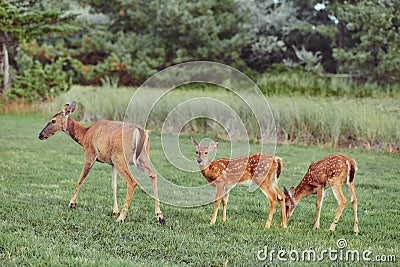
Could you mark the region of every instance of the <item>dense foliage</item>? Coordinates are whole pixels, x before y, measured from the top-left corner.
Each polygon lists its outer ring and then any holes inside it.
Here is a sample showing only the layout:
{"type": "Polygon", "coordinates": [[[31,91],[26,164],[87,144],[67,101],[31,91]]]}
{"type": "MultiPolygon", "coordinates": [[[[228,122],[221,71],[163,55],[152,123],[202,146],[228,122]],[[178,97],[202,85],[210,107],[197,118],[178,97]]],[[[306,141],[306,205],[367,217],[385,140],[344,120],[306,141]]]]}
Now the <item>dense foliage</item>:
{"type": "MultiPolygon", "coordinates": [[[[85,85],[91,84],[138,85],[159,71],[171,65],[189,61],[204,60],[221,62],[239,69],[257,80],[262,72],[264,77],[293,72],[306,72],[308,78],[319,80],[321,76],[328,84],[333,74],[362,85],[366,83],[376,92],[365,94],[355,93],[356,96],[372,95],[396,91],[399,86],[400,54],[399,14],[400,4],[396,1],[347,1],[337,0],[323,1],[223,0],[187,1],[129,0],[107,1],[103,0],[63,1],[21,1],[7,0],[0,3],[1,27],[0,43],[8,45],[11,78],[24,77],[22,82],[15,82],[8,95],[33,100],[39,96],[25,91],[37,83],[29,78],[35,71],[27,68],[54,70],[53,76],[64,78],[59,87],[47,86],[46,94],[40,94],[40,99],[51,97],[52,93],[67,89],[70,82],[85,85]]],[[[307,94],[307,90],[300,89],[295,91],[307,94]]],[[[332,91],[326,95],[342,95],[332,91]]],[[[312,91],[326,90],[320,88],[312,91]]],[[[5,84],[4,77],[1,82],[5,84]]]]}
{"type": "Polygon", "coordinates": [[[57,92],[69,89],[70,83],[62,69],[63,61],[62,57],[53,57],[48,66],[43,66],[39,59],[34,55],[26,60],[19,60],[18,53],[22,47],[12,50],[11,60],[17,73],[13,76],[15,83],[11,88],[8,52],[9,49],[28,42],[34,41],[41,36],[57,34],[67,34],[73,32],[76,28],[69,23],[74,19],[75,15],[64,15],[63,12],[50,9],[45,9],[33,1],[18,1],[10,0],[0,2],[0,43],[2,48],[0,58],[1,66],[0,71],[2,74],[0,91],[6,91],[6,95],[12,98],[16,98],[21,97],[28,101],[55,96],[57,92]]]}
{"type": "Polygon", "coordinates": [[[400,49],[400,1],[358,1],[353,4],[338,5],[334,6],[335,14],[338,20],[346,23],[342,34],[347,36],[347,40],[340,44],[336,44],[333,54],[337,60],[341,61],[341,71],[352,74],[365,80],[372,80],[381,83],[398,83],[400,75],[400,59],[399,55],[400,49]]]}

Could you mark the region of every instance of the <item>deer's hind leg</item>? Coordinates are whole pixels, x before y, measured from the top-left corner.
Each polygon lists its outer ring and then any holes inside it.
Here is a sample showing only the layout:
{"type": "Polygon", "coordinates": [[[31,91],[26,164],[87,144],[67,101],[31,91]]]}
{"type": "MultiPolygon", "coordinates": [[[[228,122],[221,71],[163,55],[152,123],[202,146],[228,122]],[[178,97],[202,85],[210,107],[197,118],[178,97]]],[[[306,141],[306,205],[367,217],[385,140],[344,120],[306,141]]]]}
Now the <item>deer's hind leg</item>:
{"type": "Polygon", "coordinates": [[[117,180],[118,172],[116,167],[114,166],[112,166],[112,181],[113,199],[113,211],[112,216],[115,217],[119,216],[119,210],[117,200],[117,180]]]}
{"type": "Polygon", "coordinates": [[[354,230],[355,234],[357,234],[359,233],[358,224],[357,207],[357,198],[354,189],[354,182],[348,186],[349,188],[350,193],[351,197],[351,202],[354,214],[354,230]]]}
{"type": "Polygon", "coordinates": [[[145,174],[150,180],[152,185],[154,197],[155,205],[155,214],[159,222],[163,225],[165,225],[165,220],[161,211],[160,206],[158,191],[157,175],[156,171],[151,168],[150,165],[150,160],[148,156],[148,151],[146,148],[146,154],[142,153],[138,159],[137,166],[137,168],[145,174]]]}
{"type": "Polygon", "coordinates": [[[126,183],[127,185],[127,192],[125,201],[120,214],[118,218],[117,217],[117,221],[122,222],[126,221],[126,216],[128,212],[129,206],[135,189],[137,185],[137,183],[135,179],[130,172],[127,164],[124,158],[122,159],[114,159],[113,162],[114,165],[117,170],[126,183]]]}

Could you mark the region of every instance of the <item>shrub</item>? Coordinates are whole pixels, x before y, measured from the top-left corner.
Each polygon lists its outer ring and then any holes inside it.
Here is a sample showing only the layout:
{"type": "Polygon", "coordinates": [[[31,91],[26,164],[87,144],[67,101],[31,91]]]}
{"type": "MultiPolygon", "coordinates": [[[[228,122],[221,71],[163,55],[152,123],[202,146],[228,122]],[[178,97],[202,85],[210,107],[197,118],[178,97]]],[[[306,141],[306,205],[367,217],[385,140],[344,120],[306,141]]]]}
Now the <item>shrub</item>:
{"type": "Polygon", "coordinates": [[[39,60],[34,60],[32,67],[25,70],[21,76],[21,74],[14,77],[12,88],[6,92],[6,96],[11,100],[22,99],[28,102],[32,102],[36,100],[44,100],[51,99],[57,96],[62,92],[65,92],[69,90],[72,84],[71,79],[67,73],[63,71],[63,67],[67,59],[63,58],[59,58],[50,64],[42,65],[39,60]]]}
{"type": "Polygon", "coordinates": [[[358,82],[349,77],[337,75],[329,76],[308,71],[303,68],[299,67],[292,69],[288,69],[284,66],[279,64],[274,66],[274,69],[260,75],[257,79],[257,84],[263,93],[267,95],[296,96],[327,97],[398,97],[400,93],[400,89],[399,85],[393,84],[382,85],[372,82],[358,82]]]}

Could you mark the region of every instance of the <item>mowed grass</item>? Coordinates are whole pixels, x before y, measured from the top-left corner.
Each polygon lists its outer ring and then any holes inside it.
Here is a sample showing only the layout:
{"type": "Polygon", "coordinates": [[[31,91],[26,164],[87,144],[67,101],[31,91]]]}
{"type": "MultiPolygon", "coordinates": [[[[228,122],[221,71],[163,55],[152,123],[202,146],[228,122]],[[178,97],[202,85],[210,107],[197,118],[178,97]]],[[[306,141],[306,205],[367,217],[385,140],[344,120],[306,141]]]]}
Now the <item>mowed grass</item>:
{"type": "MultiPolygon", "coordinates": [[[[400,257],[399,235],[400,181],[399,155],[387,154],[361,150],[335,150],[301,146],[278,146],[275,153],[283,158],[283,171],[279,182],[281,187],[295,186],[304,175],[311,161],[315,161],[328,154],[339,152],[357,159],[359,171],[356,176],[356,192],[359,204],[360,235],[353,235],[353,213],[349,202],[346,207],[335,232],[331,233],[327,231],[333,218],[337,205],[331,190],[327,191],[321,215],[321,229],[316,230],[311,227],[315,208],[315,195],[304,199],[295,210],[287,229],[281,229],[280,209],[278,204],[271,229],[263,229],[269,206],[268,201],[260,190],[251,193],[247,188],[237,187],[230,193],[227,222],[221,223],[221,208],[216,225],[210,226],[209,222],[213,208],[212,204],[194,208],[184,208],[163,204],[161,207],[167,222],[163,228],[154,217],[154,200],[139,188],[135,191],[126,223],[116,223],[112,216],[111,166],[96,163],[81,189],[76,210],[70,210],[67,205],[75,188],[84,159],[83,149],[62,132],[44,142],[36,137],[49,118],[36,115],[0,115],[0,263],[5,266],[14,265],[52,266],[79,265],[165,266],[180,265],[209,266],[299,265],[304,266],[317,265],[344,266],[374,265],[378,263],[364,261],[362,256],[365,251],[372,251],[366,256],[372,260],[386,259],[385,265],[397,265],[400,257]],[[322,260],[301,261],[301,252],[313,249],[322,260]],[[348,250],[360,252],[359,261],[344,257],[348,250]],[[344,238],[348,246],[340,250],[337,246],[337,240],[344,238]],[[300,252],[300,261],[294,263],[296,255],[294,251],[300,252]],[[287,261],[280,260],[277,254],[279,250],[287,252],[279,256],[287,261]],[[264,257],[265,250],[268,258],[261,260],[256,256],[264,257]]],[[[163,175],[183,184],[206,184],[205,180],[200,173],[188,173],[178,170],[169,164],[164,157],[159,136],[153,133],[151,151],[153,163],[163,175]]],[[[185,155],[195,154],[189,138],[181,137],[181,149],[185,155]]],[[[119,179],[118,199],[121,208],[126,192],[126,185],[119,179]]],[[[217,157],[229,154],[230,144],[221,141],[217,157]]],[[[345,194],[349,199],[347,191],[344,187],[345,194]]]]}

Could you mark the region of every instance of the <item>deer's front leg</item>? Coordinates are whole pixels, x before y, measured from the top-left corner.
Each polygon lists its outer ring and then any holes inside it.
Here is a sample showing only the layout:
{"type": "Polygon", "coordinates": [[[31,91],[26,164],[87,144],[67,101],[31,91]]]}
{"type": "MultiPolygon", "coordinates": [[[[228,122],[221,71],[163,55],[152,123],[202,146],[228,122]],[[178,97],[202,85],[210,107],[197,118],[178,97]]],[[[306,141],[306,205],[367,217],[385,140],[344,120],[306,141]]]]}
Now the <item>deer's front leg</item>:
{"type": "Polygon", "coordinates": [[[226,216],[227,210],[227,205],[229,196],[229,192],[225,194],[222,198],[223,209],[222,216],[222,221],[225,222],[227,218],[227,214],[226,216]]]}
{"type": "Polygon", "coordinates": [[[216,187],[217,187],[216,199],[214,207],[214,209],[210,224],[215,224],[218,211],[219,206],[221,201],[221,199],[223,196],[224,189],[224,185],[220,183],[217,183],[216,187]]]}
{"type": "Polygon", "coordinates": [[[347,201],[342,191],[342,189],[340,185],[336,186],[334,186],[332,187],[334,195],[338,202],[338,208],[333,221],[330,227],[330,231],[332,232],[335,231],[336,226],[338,222],[344,208],[347,202],[347,201]]]}
{"type": "Polygon", "coordinates": [[[279,187],[276,187],[276,190],[278,194],[277,200],[278,200],[281,210],[282,222],[281,224],[282,228],[287,228],[287,224],[286,209],[285,200],[285,196],[279,189],[279,187]]]}
{"type": "Polygon", "coordinates": [[[90,170],[94,162],[94,159],[90,159],[86,158],[83,167],[77,186],[73,195],[71,199],[69,204],[69,208],[75,208],[76,206],[76,199],[79,192],[81,186],[84,181],[89,173],[90,170]]]}
{"type": "Polygon", "coordinates": [[[315,214],[313,224],[314,222],[314,227],[315,229],[319,229],[320,227],[320,215],[323,201],[324,195],[324,188],[322,187],[318,187],[317,190],[316,207],[316,212],[315,214]]]}

